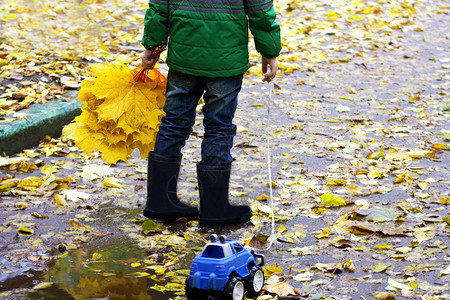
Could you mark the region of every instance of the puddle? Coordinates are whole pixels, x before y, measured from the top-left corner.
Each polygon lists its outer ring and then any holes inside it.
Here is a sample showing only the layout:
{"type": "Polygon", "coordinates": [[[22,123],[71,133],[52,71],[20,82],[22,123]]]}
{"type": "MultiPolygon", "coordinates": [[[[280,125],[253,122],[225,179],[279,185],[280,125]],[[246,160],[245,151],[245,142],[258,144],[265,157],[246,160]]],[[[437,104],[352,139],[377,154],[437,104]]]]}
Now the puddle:
{"type": "MultiPolygon", "coordinates": [[[[176,297],[175,292],[159,291],[151,288],[156,285],[164,286],[169,282],[174,282],[174,276],[166,281],[161,276],[157,277],[148,276],[148,273],[154,274],[154,270],[147,268],[141,268],[131,265],[141,262],[149,257],[155,258],[159,267],[164,257],[155,253],[149,253],[148,250],[137,247],[135,241],[124,233],[107,236],[94,240],[80,248],[69,251],[61,257],[51,262],[47,271],[43,272],[36,272],[25,266],[21,273],[15,271],[15,277],[0,281],[2,289],[0,291],[11,291],[10,295],[6,295],[6,299],[44,299],[48,300],[55,299],[142,299],[153,299],[164,300],[176,297]],[[32,289],[39,283],[52,282],[51,286],[40,289],[32,289]],[[146,276],[137,274],[137,272],[148,272],[146,276]]],[[[182,269],[188,269],[193,258],[188,255],[180,260],[177,264],[182,269]]],[[[175,270],[176,279],[179,284],[184,284],[184,275],[176,274],[175,270]]]]}
{"type": "MultiPolygon", "coordinates": [[[[166,282],[156,281],[149,276],[138,277],[137,272],[152,272],[147,269],[133,267],[132,264],[146,259],[149,255],[148,251],[137,247],[134,240],[124,234],[105,237],[91,242],[80,248],[70,251],[61,258],[54,260],[49,267],[49,270],[43,273],[29,273],[14,277],[8,285],[9,290],[21,288],[27,288],[12,293],[7,299],[116,299],[158,299],[162,300],[176,297],[175,292],[161,292],[150,288],[155,285],[165,286],[166,282]],[[31,288],[42,282],[51,282],[52,286],[35,290],[31,288]]],[[[182,268],[188,268],[191,258],[187,258],[179,262],[182,268]]]]}

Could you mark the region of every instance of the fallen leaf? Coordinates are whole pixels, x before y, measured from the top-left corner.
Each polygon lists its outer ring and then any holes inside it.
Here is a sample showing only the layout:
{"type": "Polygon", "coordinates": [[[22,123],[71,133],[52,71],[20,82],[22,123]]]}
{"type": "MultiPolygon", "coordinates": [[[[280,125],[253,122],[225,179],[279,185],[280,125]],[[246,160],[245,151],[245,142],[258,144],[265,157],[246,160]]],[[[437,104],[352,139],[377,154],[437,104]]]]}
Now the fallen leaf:
{"type": "Polygon", "coordinates": [[[48,165],[46,165],[41,168],[41,173],[45,174],[46,175],[55,174],[53,173],[58,173],[59,171],[57,167],[48,165]]]}
{"type": "Polygon", "coordinates": [[[395,280],[390,277],[389,276],[388,281],[389,286],[395,289],[400,290],[407,290],[405,291],[413,290],[413,288],[408,284],[404,284],[399,282],[395,280]]]}
{"type": "Polygon", "coordinates": [[[93,253],[92,256],[92,260],[98,260],[102,258],[103,256],[102,254],[98,253],[93,253]]]}
{"type": "Polygon", "coordinates": [[[85,200],[89,199],[90,195],[86,193],[75,190],[74,190],[66,189],[68,190],[64,190],[60,193],[64,195],[65,200],[76,202],[77,202],[80,200],[85,200]]]}
{"type": "Polygon", "coordinates": [[[327,182],[326,186],[342,186],[346,184],[347,184],[347,180],[340,179],[342,180],[331,180],[327,182]]]}
{"type": "Polygon", "coordinates": [[[396,296],[396,294],[391,292],[374,292],[376,293],[372,293],[372,296],[377,299],[386,300],[394,300],[396,296]]]}
{"type": "Polygon", "coordinates": [[[320,198],[320,199],[322,203],[325,207],[340,206],[344,206],[348,204],[341,198],[330,193],[324,193],[320,198]]]}
{"type": "Polygon", "coordinates": [[[103,181],[103,188],[122,188],[123,186],[118,178],[107,176],[109,177],[105,177],[103,181]]]}
{"type": "Polygon", "coordinates": [[[59,206],[67,206],[67,202],[66,201],[63,197],[58,194],[54,194],[53,197],[56,202],[59,206]]]}
{"type": "Polygon", "coordinates": [[[264,288],[265,291],[271,294],[274,294],[281,297],[286,296],[295,296],[300,294],[291,286],[291,285],[284,281],[280,282],[269,285],[265,285],[264,288]]]}
{"type": "Polygon", "coordinates": [[[53,284],[53,282],[42,282],[33,287],[33,289],[37,290],[42,289],[48,288],[52,286],[53,284]]]}
{"type": "Polygon", "coordinates": [[[19,227],[18,230],[19,233],[23,234],[30,235],[34,234],[34,230],[24,227],[19,227]]]}
{"type": "Polygon", "coordinates": [[[299,281],[301,282],[310,281],[314,275],[313,273],[306,271],[307,272],[300,273],[292,277],[294,280],[299,281]]]}
{"type": "Polygon", "coordinates": [[[450,204],[450,198],[443,197],[441,198],[440,198],[439,202],[442,204],[446,205],[450,204]]]}
{"type": "Polygon", "coordinates": [[[440,276],[450,275],[450,266],[449,264],[446,268],[440,271],[440,276]]]}
{"type": "Polygon", "coordinates": [[[432,145],[432,148],[442,150],[450,150],[450,146],[444,143],[436,143],[432,145]]]}
{"type": "Polygon", "coordinates": [[[29,205],[25,202],[17,202],[13,205],[17,208],[21,210],[23,210],[27,208],[28,206],[29,205]]]}
{"type": "Polygon", "coordinates": [[[376,265],[374,265],[371,269],[372,271],[376,273],[380,273],[384,272],[390,268],[391,267],[390,265],[378,264],[376,265]]]}
{"type": "Polygon", "coordinates": [[[283,272],[280,266],[277,266],[273,265],[271,266],[263,267],[263,269],[265,277],[269,277],[273,275],[283,275],[283,272]]]}
{"type": "Polygon", "coordinates": [[[155,222],[156,221],[151,220],[147,220],[142,223],[142,228],[144,232],[144,234],[153,233],[153,232],[157,232],[161,231],[161,229],[160,225],[155,222]]]}
{"type": "Polygon", "coordinates": [[[370,212],[366,219],[370,221],[377,222],[385,222],[394,221],[398,218],[398,214],[395,210],[388,208],[374,208],[369,210],[370,212]]]}

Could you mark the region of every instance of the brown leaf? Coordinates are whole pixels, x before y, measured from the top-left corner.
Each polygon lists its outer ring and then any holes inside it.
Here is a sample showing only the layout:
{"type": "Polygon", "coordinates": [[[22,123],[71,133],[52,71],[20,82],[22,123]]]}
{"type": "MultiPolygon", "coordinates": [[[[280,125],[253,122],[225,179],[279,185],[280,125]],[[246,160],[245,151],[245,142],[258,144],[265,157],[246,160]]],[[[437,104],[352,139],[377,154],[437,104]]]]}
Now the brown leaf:
{"type": "Polygon", "coordinates": [[[275,294],[279,296],[293,296],[300,295],[300,293],[288,283],[284,281],[277,283],[268,285],[264,287],[264,290],[268,292],[268,293],[275,294]]]}
{"type": "Polygon", "coordinates": [[[400,236],[405,235],[406,230],[408,229],[401,226],[395,225],[397,226],[393,226],[390,224],[374,224],[366,222],[353,222],[349,229],[354,234],[370,234],[379,233],[384,235],[393,236],[400,236]]]}

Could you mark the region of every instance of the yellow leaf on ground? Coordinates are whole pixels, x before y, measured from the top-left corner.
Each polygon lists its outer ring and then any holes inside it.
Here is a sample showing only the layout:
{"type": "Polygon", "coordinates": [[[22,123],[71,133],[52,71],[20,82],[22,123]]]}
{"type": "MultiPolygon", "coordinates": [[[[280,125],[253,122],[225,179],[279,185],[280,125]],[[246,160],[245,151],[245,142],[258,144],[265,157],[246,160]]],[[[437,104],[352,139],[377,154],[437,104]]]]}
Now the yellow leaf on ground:
{"type": "Polygon", "coordinates": [[[441,198],[440,199],[440,203],[443,204],[447,205],[450,204],[450,198],[443,197],[441,198]]]}
{"type": "Polygon", "coordinates": [[[387,173],[386,172],[376,168],[371,168],[368,174],[367,173],[368,178],[373,179],[379,179],[386,176],[387,173]]]}
{"type": "Polygon", "coordinates": [[[380,273],[385,271],[391,267],[392,266],[381,264],[376,264],[378,265],[374,265],[371,269],[372,271],[376,273],[380,273]]]}
{"type": "Polygon", "coordinates": [[[407,161],[412,160],[412,158],[409,153],[405,153],[398,150],[392,150],[385,154],[385,160],[398,161],[407,161]]]}
{"type": "Polygon", "coordinates": [[[320,199],[323,205],[327,207],[338,206],[345,206],[346,204],[346,202],[341,198],[330,193],[326,193],[322,195],[320,199]]]}
{"type": "Polygon", "coordinates": [[[315,236],[317,239],[321,239],[327,237],[331,234],[331,231],[329,227],[325,228],[324,228],[321,233],[315,236]]]}
{"type": "Polygon", "coordinates": [[[53,282],[42,282],[33,287],[33,289],[37,290],[38,289],[43,289],[51,287],[53,284],[53,282]]]}
{"type": "Polygon", "coordinates": [[[352,272],[356,271],[355,270],[355,267],[353,262],[350,258],[348,259],[342,263],[343,268],[352,272]]]}
{"type": "Polygon", "coordinates": [[[164,274],[166,270],[166,268],[162,267],[160,268],[155,269],[155,274],[160,275],[164,274]]]}
{"type": "Polygon", "coordinates": [[[392,292],[374,292],[376,293],[372,293],[372,296],[377,299],[386,300],[394,300],[396,296],[396,294],[392,292]]]}
{"type": "Polygon", "coordinates": [[[353,15],[347,18],[349,19],[346,20],[351,21],[364,21],[364,16],[363,16],[359,14],[354,14],[356,15],[353,15]]]}
{"type": "Polygon", "coordinates": [[[267,195],[263,194],[262,194],[255,200],[262,201],[267,201],[269,198],[267,195]]]}
{"type": "Polygon", "coordinates": [[[93,253],[92,258],[92,260],[97,260],[102,258],[102,254],[98,253],[93,253]]]}
{"type": "Polygon", "coordinates": [[[24,234],[32,235],[34,232],[34,230],[24,227],[19,227],[18,230],[19,233],[24,234]]]}
{"type": "Polygon", "coordinates": [[[3,167],[18,164],[22,162],[28,161],[30,159],[27,157],[14,157],[10,158],[6,157],[0,157],[0,167],[3,167]]]}
{"type": "Polygon", "coordinates": [[[16,202],[14,205],[15,207],[21,209],[19,210],[23,210],[27,208],[28,206],[29,205],[25,202],[16,202]]]}
{"type": "Polygon", "coordinates": [[[38,188],[43,182],[43,180],[41,178],[33,176],[32,176],[22,179],[16,186],[25,190],[32,190],[38,188]]]}
{"type": "Polygon", "coordinates": [[[183,291],[184,289],[184,285],[177,283],[167,283],[165,287],[167,291],[183,291]]]}
{"type": "Polygon", "coordinates": [[[288,230],[285,226],[281,226],[277,229],[277,233],[284,233],[288,232],[288,230]]]}
{"type": "Polygon", "coordinates": [[[347,182],[348,181],[343,179],[339,180],[340,179],[336,180],[332,180],[328,181],[329,182],[325,185],[328,186],[342,186],[346,184],[347,182]]]}
{"type": "Polygon", "coordinates": [[[13,13],[9,13],[11,14],[7,14],[1,17],[2,20],[5,21],[14,21],[19,19],[19,17],[15,14],[13,13]]]}
{"type": "Polygon", "coordinates": [[[105,177],[103,181],[103,188],[120,188],[124,186],[120,183],[120,180],[114,177],[105,177]]]}
{"type": "Polygon", "coordinates": [[[283,275],[283,271],[280,266],[273,266],[273,265],[271,266],[263,267],[263,270],[266,277],[270,277],[272,275],[283,275]]]}
{"type": "Polygon", "coordinates": [[[160,285],[155,285],[151,287],[153,289],[157,291],[162,292],[165,290],[165,287],[160,285]]]}
{"type": "Polygon", "coordinates": [[[55,194],[53,195],[54,199],[59,206],[67,206],[67,202],[66,201],[63,197],[58,194],[55,194]]]}
{"type": "Polygon", "coordinates": [[[396,178],[393,182],[394,184],[403,183],[411,182],[415,179],[407,172],[404,172],[396,178]]]}
{"type": "Polygon", "coordinates": [[[59,171],[57,167],[48,165],[44,165],[41,169],[41,173],[45,174],[46,175],[55,174],[53,173],[58,173],[59,171]]]}
{"type": "Polygon", "coordinates": [[[435,143],[437,144],[433,144],[432,147],[432,148],[442,150],[450,150],[450,146],[444,143],[435,143]]]}
{"type": "Polygon", "coordinates": [[[408,284],[401,283],[389,277],[388,280],[388,285],[398,290],[405,290],[410,291],[408,290],[413,290],[413,287],[412,287],[408,284]]]}
{"type": "Polygon", "coordinates": [[[376,152],[372,153],[372,152],[367,155],[366,158],[370,159],[374,159],[382,157],[386,154],[384,152],[384,148],[382,145],[379,152],[376,152]]]}
{"type": "Polygon", "coordinates": [[[6,192],[10,190],[12,188],[16,187],[21,180],[17,178],[13,178],[11,179],[7,179],[0,182],[0,192],[6,192]]]}

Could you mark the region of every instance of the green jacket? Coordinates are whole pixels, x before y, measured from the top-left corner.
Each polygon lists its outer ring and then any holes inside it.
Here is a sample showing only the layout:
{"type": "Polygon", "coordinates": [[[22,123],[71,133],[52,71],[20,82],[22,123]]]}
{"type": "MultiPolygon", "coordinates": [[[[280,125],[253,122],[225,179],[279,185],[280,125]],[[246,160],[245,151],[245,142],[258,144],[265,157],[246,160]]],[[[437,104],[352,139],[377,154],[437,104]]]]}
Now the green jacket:
{"type": "Polygon", "coordinates": [[[217,77],[227,77],[241,74],[248,70],[249,66],[248,41],[248,30],[249,26],[254,38],[256,50],[263,56],[269,58],[277,57],[281,49],[280,32],[280,26],[275,20],[276,14],[271,0],[150,0],[148,9],[146,13],[144,33],[142,43],[146,49],[153,49],[159,45],[169,43],[168,50],[167,63],[170,68],[183,73],[200,76],[217,77]]]}

